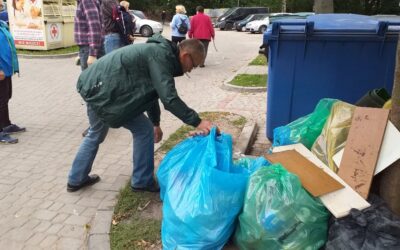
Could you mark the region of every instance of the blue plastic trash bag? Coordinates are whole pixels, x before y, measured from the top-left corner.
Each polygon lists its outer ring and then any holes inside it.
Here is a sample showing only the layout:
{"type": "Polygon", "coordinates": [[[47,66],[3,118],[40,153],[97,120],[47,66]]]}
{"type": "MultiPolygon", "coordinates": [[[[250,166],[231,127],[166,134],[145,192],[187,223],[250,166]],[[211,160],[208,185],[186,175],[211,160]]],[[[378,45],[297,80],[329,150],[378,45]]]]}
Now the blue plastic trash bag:
{"type": "Polygon", "coordinates": [[[232,157],[232,137],[227,134],[216,135],[216,131],[214,127],[208,136],[198,136],[186,139],[175,147],[166,155],[159,168],[157,175],[161,190],[160,194],[163,201],[163,216],[161,233],[163,249],[167,250],[171,249],[208,249],[213,250],[222,249],[235,229],[237,216],[242,209],[245,190],[249,174],[232,173],[233,164],[232,157]]]}
{"type": "Polygon", "coordinates": [[[316,250],[323,246],[326,240],[329,214],[321,202],[311,196],[303,188],[297,176],[289,172],[279,164],[272,164],[274,165],[259,169],[250,177],[247,190],[242,213],[239,216],[239,222],[235,234],[235,241],[241,250],[259,250],[269,249],[273,250],[290,249],[305,249],[316,250]]]}
{"type": "Polygon", "coordinates": [[[234,164],[233,172],[242,173],[246,173],[250,175],[260,168],[263,167],[271,165],[272,164],[263,157],[252,158],[244,157],[235,161],[234,164]]]}
{"type": "Polygon", "coordinates": [[[315,109],[312,113],[300,118],[284,126],[277,127],[273,131],[273,146],[280,146],[293,144],[297,143],[301,143],[309,149],[310,149],[317,138],[321,133],[327,119],[330,114],[332,106],[337,100],[333,99],[324,98],[319,101],[315,109]]]}

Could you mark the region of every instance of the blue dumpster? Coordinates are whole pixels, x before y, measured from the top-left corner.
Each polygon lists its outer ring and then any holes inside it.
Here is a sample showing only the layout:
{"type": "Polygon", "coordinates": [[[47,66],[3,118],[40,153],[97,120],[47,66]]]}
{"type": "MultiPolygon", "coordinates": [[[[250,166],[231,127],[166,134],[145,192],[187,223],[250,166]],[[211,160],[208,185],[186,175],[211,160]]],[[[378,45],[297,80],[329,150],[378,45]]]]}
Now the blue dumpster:
{"type": "Polygon", "coordinates": [[[385,88],[391,93],[393,85],[396,51],[400,23],[393,23],[377,20],[372,17],[352,14],[321,14],[310,16],[305,20],[289,20],[273,23],[264,35],[263,42],[269,51],[267,107],[267,137],[271,139],[273,135],[273,129],[279,126],[285,125],[298,118],[312,112],[319,100],[323,98],[336,98],[353,104],[368,91],[377,88],[385,88]]]}

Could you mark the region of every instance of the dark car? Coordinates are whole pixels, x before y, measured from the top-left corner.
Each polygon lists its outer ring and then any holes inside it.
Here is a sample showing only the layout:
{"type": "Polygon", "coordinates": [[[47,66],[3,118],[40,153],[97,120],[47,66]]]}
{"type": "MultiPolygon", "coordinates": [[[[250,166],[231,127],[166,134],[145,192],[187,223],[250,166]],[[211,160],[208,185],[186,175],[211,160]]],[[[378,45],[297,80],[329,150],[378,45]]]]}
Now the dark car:
{"type": "Polygon", "coordinates": [[[264,19],[269,14],[251,14],[244,19],[239,21],[236,21],[234,24],[234,28],[238,31],[245,31],[245,27],[248,22],[258,20],[264,19]]]}
{"type": "Polygon", "coordinates": [[[252,14],[265,14],[269,12],[268,8],[266,7],[235,7],[230,9],[217,19],[216,27],[220,28],[220,30],[231,30],[233,27],[235,21],[243,20],[245,18],[249,15],[252,14]]]}

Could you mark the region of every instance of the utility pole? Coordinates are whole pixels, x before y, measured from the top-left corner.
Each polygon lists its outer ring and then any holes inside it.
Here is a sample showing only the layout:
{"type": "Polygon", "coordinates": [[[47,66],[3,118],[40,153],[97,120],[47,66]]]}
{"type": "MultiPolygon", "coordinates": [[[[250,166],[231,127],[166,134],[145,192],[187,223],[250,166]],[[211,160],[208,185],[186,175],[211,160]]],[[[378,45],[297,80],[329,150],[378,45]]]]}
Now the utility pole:
{"type": "Polygon", "coordinates": [[[283,0],[282,3],[282,12],[285,13],[286,11],[286,0],[283,0]]]}

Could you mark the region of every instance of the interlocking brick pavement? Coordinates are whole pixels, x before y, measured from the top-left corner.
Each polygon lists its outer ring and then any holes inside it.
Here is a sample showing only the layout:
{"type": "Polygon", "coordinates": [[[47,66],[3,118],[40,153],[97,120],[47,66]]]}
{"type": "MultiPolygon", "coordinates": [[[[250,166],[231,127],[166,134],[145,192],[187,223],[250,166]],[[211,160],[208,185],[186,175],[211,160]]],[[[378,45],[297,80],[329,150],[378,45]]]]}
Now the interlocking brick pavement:
{"type": "MultiPolygon", "coordinates": [[[[108,233],[112,211],[119,189],[129,180],[132,169],[132,137],[126,129],[111,129],[105,141],[101,146],[91,172],[101,175],[102,180],[95,185],[74,193],[66,193],[67,175],[72,161],[82,139],[81,134],[88,125],[84,103],[76,92],[75,85],[81,69],[74,65],[74,58],[33,59],[21,58],[20,63],[21,76],[13,78],[13,97],[9,103],[11,121],[27,128],[27,132],[16,136],[20,143],[13,145],[0,145],[0,249],[78,249],[87,248],[108,249],[108,240],[101,235],[108,233]],[[90,228],[93,230],[92,241],[88,243],[90,228]],[[98,225],[92,224],[97,216],[98,225]]],[[[217,51],[210,45],[205,68],[196,69],[190,73],[190,79],[185,76],[176,79],[176,87],[182,99],[191,107],[198,111],[227,111],[241,114],[258,122],[263,132],[265,129],[266,93],[236,93],[221,89],[222,82],[255,57],[262,42],[262,36],[236,32],[225,32],[217,31],[216,38],[217,51]]],[[[165,139],[183,123],[166,111],[162,111],[161,123],[165,139]]],[[[144,42],[144,38],[138,38],[135,42],[144,42]]],[[[169,38],[169,31],[165,30],[165,36],[169,38]]]]}

